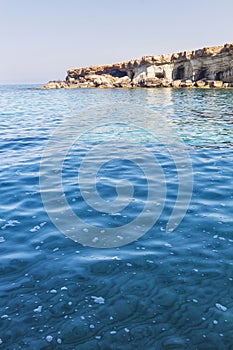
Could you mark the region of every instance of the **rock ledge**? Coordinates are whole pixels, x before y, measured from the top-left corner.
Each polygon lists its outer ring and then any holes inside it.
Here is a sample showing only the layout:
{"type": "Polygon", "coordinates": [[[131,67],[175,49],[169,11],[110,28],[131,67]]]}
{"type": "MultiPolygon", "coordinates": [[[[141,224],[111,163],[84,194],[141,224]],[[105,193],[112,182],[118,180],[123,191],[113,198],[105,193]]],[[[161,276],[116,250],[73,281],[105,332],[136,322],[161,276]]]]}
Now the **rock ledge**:
{"type": "Polygon", "coordinates": [[[153,56],[145,56],[140,59],[132,60],[127,62],[82,68],[71,69],[67,71],[66,81],[51,81],[42,87],[42,89],[77,88],[132,88],[136,87],[157,88],[163,87],[184,88],[186,87],[191,88],[226,88],[233,87],[233,44],[226,44],[223,46],[210,47],[192,51],[187,51],[173,54],[153,56]]]}

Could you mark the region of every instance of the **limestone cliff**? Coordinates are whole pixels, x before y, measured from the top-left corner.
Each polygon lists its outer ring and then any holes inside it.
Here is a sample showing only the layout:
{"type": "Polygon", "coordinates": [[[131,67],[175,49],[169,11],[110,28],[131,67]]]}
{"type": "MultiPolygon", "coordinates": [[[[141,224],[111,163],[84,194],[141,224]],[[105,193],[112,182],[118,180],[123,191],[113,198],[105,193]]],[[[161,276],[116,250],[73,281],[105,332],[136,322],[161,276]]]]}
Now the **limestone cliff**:
{"type": "Polygon", "coordinates": [[[226,44],[223,46],[210,47],[192,51],[187,51],[173,54],[153,56],[145,56],[140,59],[132,60],[127,62],[98,66],[92,66],[84,68],[71,69],[67,71],[66,81],[52,81],[42,87],[45,89],[62,88],[83,88],[98,87],[102,88],[143,87],[233,87],[233,44],[226,44]]]}

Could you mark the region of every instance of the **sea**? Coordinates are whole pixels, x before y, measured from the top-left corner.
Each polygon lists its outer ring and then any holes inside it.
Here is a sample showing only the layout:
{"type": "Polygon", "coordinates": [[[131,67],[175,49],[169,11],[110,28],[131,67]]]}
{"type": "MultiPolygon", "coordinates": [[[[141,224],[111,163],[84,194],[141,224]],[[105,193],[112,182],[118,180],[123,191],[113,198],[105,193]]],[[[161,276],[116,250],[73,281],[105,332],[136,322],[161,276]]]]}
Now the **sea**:
{"type": "Polygon", "coordinates": [[[63,349],[68,350],[233,350],[233,89],[73,89],[41,90],[38,85],[0,85],[0,291],[0,349],[9,350],[27,349],[32,350],[63,349]]]}

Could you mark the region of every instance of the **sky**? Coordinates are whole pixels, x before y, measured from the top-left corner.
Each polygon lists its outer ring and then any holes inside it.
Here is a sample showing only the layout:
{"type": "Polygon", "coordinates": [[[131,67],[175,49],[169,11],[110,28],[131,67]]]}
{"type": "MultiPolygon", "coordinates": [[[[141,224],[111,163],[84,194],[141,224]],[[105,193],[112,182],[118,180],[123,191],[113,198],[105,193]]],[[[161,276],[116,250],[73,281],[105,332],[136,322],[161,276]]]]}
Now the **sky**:
{"type": "Polygon", "coordinates": [[[50,80],[65,79],[67,69],[87,66],[125,61],[141,57],[145,55],[152,55],[196,49],[208,46],[222,45],[228,42],[233,42],[233,0],[216,1],[212,0],[197,0],[193,1],[181,0],[101,0],[0,0],[0,84],[27,83],[45,83],[50,80]]]}

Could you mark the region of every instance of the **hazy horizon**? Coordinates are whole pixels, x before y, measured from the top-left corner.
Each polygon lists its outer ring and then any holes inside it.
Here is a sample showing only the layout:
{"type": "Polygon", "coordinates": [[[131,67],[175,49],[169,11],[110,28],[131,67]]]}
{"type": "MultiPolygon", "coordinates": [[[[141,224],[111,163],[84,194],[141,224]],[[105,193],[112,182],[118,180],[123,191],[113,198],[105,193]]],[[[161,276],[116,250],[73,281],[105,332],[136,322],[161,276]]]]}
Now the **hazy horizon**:
{"type": "Polygon", "coordinates": [[[224,0],[220,3],[214,3],[209,0],[204,1],[198,0],[194,3],[188,3],[183,0],[168,3],[163,1],[143,0],[126,1],[120,0],[109,3],[107,0],[100,0],[94,3],[90,1],[60,0],[42,0],[38,3],[25,0],[18,2],[14,0],[7,2],[0,0],[1,59],[0,72],[0,84],[34,83],[39,84],[52,80],[64,80],[68,69],[93,65],[106,64],[139,58],[145,55],[163,54],[196,49],[208,46],[218,46],[232,41],[233,25],[232,21],[233,3],[229,0],[224,0]],[[224,26],[219,20],[224,11],[224,26]]]}

